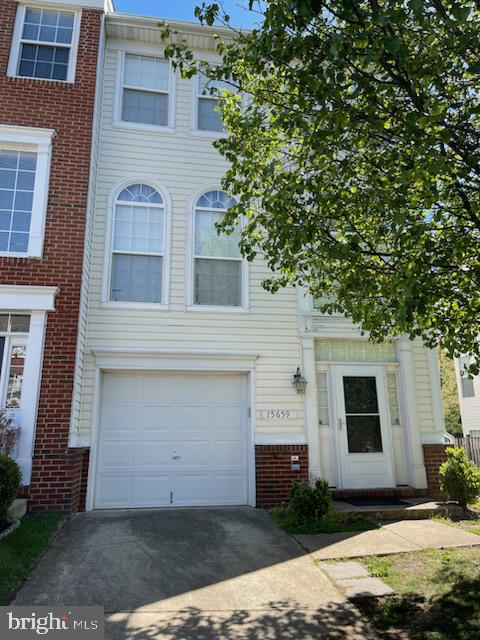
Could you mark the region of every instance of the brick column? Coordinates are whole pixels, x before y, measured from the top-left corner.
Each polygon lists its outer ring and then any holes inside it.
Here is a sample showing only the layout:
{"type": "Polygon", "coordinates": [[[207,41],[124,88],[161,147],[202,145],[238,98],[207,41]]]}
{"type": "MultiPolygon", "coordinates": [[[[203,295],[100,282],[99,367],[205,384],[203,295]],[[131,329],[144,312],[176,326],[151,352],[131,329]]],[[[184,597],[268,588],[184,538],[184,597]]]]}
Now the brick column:
{"type": "Polygon", "coordinates": [[[428,495],[433,498],[440,499],[446,499],[446,495],[441,491],[439,480],[439,467],[447,458],[445,451],[449,445],[441,444],[424,444],[423,448],[425,464],[427,476],[428,488],[428,495]]]}
{"type": "Polygon", "coordinates": [[[308,445],[255,445],[256,473],[256,506],[263,507],[286,503],[294,480],[306,482],[308,478],[308,445]],[[300,457],[298,462],[300,466],[299,470],[292,470],[291,455],[300,457]]]}

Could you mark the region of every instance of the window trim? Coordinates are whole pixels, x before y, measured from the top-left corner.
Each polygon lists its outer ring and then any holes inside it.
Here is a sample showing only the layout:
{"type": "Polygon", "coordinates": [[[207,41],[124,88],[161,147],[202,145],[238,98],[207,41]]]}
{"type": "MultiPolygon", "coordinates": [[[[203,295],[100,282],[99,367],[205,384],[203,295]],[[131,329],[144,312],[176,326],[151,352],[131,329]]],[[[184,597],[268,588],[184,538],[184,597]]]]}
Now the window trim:
{"type": "Polygon", "coordinates": [[[18,252],[0,251],[0,256],[25,258],[32,257],[42,258],[43,253],[44,237],[47,208],[52,150],[52,140],[55,134],[54,129],[46,129],[18,126],[0,125],[0,146],[14,150],[29,151],[37,154],[37,163],[35,177],[34,190],[28,249],[26,252],[18,252]]]}
{"type": "Polygon", "coordinates": [[[131,176],[116,184],[110,193],[108,203],[108,212],[105,239],[105,254],[102,287],[101,304],[102,308],[156,310],[168,310],[170,298],[171,227],[171,199],[168,191],[153,178],[144,176],[131,176]],[[161,301],[157,303],[125,301],[115,301],[110,299],[110,287],[112,274],[115,207],[118,197],[122,190],[131,185],[140,183],[148,185],[158,191],[164,200],[164,249],[162,265],[161,301]]]}
{"type": "MultiPolygon", "coordinates": [[[[175,103],[176,89],[175,76],[171,61],[164,58],[162,50],[161,52],[137,48],[117,50],[116,69],[115,96],[113,114],[113,125],[120,128],[131,129],[139,131],[163,133],[170,133],[175,131],[175,103]],[[131,122],[122,120],[123,92],[124,85],[123,83],[125,62],[125,58],[127,54],[163,59],[167,61],[169,69],[168,76],[169,85],[168,94],[168,120],[167,125],[159,125],[131,122]]],[[[165,93],[160,91],[152,90],[152,93],[165,93]]]]}
{"type": "Polygon", "coordinates": [[[29,80],[49,82],[65,84],[75,84],[80,30],[82,13],[81,9],[70,6],[65,7],[49,3],[43,4],[34,3],[30,4],[27,2],[18,5],[13,32],[11,47],[7,70],[7,76],[20,78],[25,80],[29,80]],[[61,48],[69,48],[70,51],[67,74],[67,78],[63,80],[44,78],[36,78],[28,76],[22,76],[18,74],[18,70],[21,45],[21,37],[27,8],[39,10],[44,9],[74,13],[74,18],[72,38],[71,44],[61,48]]]}
{"type": "MultiPolygon", "coordinates": [[[[195,228],[196,204],[199,198],[208,191],[215,190],[225,191],[216,183],[211,183],[195,191],[191,199],[189,221],[189,232],[187,263],[188,275],[186,293],[186,310],[203,313],[249,313],[249,265],[247,260],[243,256],[239,259],[233,258],[231,259],[241,261],[242,265],[241,268],[242,304],[238,306],[210,305],[202,305],[194,303],[194,280],[195,258],[195,228]]],[[[204,259],[209,259],[208,256],[204,259]]]]}

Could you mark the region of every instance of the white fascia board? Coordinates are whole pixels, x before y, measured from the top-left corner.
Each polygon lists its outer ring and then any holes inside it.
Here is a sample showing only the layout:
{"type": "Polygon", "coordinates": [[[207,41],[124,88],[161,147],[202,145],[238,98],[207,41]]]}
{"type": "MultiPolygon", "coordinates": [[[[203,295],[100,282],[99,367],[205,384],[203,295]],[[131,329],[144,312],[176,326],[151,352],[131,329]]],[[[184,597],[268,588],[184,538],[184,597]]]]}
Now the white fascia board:
{"type": "Polygon", "coordinates": [[[114,5],[112,0],[25,0],[24,4],[31,6],[39,5],[48,7],[53,6],[61,8],[66,7],[77,9],[95,9],[102,10],[105,12],[115,12],[114,5]]]}
{"type": "Polygon", "coordinates": [[[12,285],[0,285],[0,309],[3,311],[7,310],[24,311],[55,311],[55,297],[58,291],[58,287],[46,286],[12,285]]]}

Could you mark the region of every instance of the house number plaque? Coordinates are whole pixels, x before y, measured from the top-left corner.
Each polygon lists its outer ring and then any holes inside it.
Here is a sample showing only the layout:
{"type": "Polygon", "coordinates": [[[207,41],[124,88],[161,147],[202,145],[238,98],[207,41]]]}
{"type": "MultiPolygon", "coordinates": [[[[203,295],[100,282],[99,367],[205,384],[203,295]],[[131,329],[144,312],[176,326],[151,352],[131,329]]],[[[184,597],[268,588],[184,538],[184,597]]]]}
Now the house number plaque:
{"type": "Polygon", "coordinates": [[[261,419],[272,420],[293,420],[297,419],[297,411],[288,409],[268,409],[266,410],[261,410],[260,415],[261,419]]]}

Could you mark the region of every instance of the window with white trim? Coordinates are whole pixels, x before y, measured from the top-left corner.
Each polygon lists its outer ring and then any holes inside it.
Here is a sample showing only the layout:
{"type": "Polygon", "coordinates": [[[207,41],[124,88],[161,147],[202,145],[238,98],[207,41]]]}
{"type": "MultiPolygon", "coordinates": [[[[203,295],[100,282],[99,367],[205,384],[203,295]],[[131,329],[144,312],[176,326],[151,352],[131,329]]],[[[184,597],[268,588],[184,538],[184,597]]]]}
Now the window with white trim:
{"type": "Polygon", "coordinates": [[[16,257],[42,257],[44,231],[47,203],[51,153],[51,139],[55,131],[25,127],[11,127],[7,125],[0,125],[0,255],[16,257]]]}
{"type": "Polygon", "coordinates": [[[459,368],[461,385],[462,398],[475,397],[474,383],[474,379],[468,372],[468,368],[471,364],[471,360],[469,356],[462,356],[459,360],[459,368]]]}
{"type": "Polygon", "coordinates": [[[162,303],[163,298],[162,283],[163,277],[165,248],[165,203],[161,194],[150,185],[137,183],[125,187],[116,198],[114,205],[114,216],[110,284],[110,300],[116,302],[162,303]]]}
{"type": "Polygon", "coordinates": [[[200,131],[223,132],[225,131],[219,107],[219,101],[216,93],[225,90],[232,90],[232,87],[225,82],[209,79],[199,71],[196,81],[196,94],[197,108],[196,106],[197,117],[196,128],[200,131]]]}
{"type": "Polygon", "coordinates": [[[163,58],[129,53],[124,54],[121,95],[120,119],[124,122],[144,124],[165,127],[169,126],[170,76],[170,63],[163,58]]]}
{"type": "Polygon", "coordinates": [[[0,405],[1,409],[13,410],[21,408],[21,401],[24,371],[27,348],[27,341],[30,325],[30,315],[0,313],[0,405]]]}
{"type": "Polygon", "coordinates": [[[200,196],[195,204],[194,217],[193,302],[196,305],[231,307],[242,307],[244,295],[243,288],[243,261],[239,247],[240,235],[240,227],[228,235],[223,233],[219,235],[215,225],[220,222],[228,209],[236,204],[236,200],[220,190],[211,190],[200,196]]]}
{"type": "Polygon", "coordinates": [[[81,15],[80,11],[66,11],[49,8],[34,7],[19,5],[8,75],[57,81],[70,82],[74,81],[80,19],[81,15]]]}

